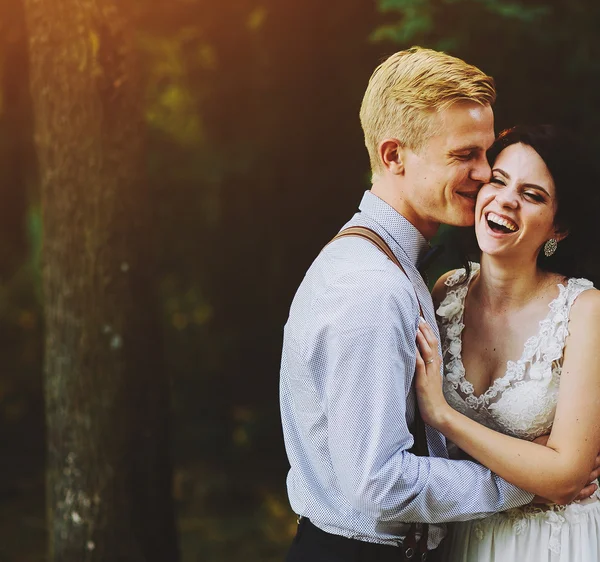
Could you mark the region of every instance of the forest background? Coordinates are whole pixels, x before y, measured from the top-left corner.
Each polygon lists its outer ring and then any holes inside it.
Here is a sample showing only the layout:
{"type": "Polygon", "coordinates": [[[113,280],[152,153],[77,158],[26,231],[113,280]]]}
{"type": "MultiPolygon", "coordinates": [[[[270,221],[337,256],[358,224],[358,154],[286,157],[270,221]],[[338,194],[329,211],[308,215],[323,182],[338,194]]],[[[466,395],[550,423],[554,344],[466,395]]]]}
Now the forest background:
{"type": "MultiPolygon", "coordinates": [[[[369,167],[358,119],[359,105],[371,72],[388,54],[415,44],[442,49],[480,67],[497,80],[496,131],[515,123],[554,122],[570,125],[593,147],[600,149],[600,50],[597,31],[600,20],[600,4],[593,0],[528,2],[489,0],[307,0],[295,3],[278,0],[122,0],[134,17],[135,47],[140,58],[142,90],[138,101],[144,117],[144,197],[152,212],[151,244],[156,260],[155,284],[160,306],[163,363],[170,381],[172,414],[171,443],[179,547],[182,561],[280,561],[296,527],[285,493],[286,463],[278,411],[278,375],[283,327],[293,294],[315,255],[355,211],[364,190],[369,188],[369,167]]],[[[35,147],[34,85],[32,91],[26,6],[19,0],[0,1],[0,367],[0,562],[45,561],[47,535],[44,483],[46,440],[43,381],[44,319],[40,258],[44,232],[41,219],[39,161],[35,147]]],[[[450,251],[436,264],[436,273],[456,264],[456,255],[450,251]]],[[[440,235],[451,246],[453,233],[445,228],[440,235]]]]}

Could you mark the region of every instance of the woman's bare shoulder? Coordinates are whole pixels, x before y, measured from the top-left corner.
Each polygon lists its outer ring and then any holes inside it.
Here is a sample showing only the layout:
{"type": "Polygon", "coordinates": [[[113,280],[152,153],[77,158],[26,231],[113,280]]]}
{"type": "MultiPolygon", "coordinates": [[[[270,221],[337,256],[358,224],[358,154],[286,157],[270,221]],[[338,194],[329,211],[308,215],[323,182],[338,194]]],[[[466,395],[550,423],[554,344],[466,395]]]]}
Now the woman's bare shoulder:
{"type": "Polygon", "coordinates": [[[576,324],[581,323],[597,329],[600,318],[600,290],[593,288],[589,288],[578,295],[572,306],[570,314],[570,324],[576,324]]]}
{"type": "Polygon", "coordinates": [[[447,272],[440,276],[436,282],[432,290],[432,298],[436,309],[445,298],[449,288],[446,284],[446,281],[458,271],[458,269],[454,269],[447,272]]]}

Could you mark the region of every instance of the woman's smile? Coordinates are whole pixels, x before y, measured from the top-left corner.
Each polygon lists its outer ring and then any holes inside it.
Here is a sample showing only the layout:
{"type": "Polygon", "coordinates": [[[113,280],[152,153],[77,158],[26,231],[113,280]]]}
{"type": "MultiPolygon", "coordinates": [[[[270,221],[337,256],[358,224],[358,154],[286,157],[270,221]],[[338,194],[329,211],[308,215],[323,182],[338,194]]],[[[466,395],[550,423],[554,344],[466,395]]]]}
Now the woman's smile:
{"type": "Polygon", "coordinates": [[[518,231],[519,227],[517,223],[509,217],[491,211],[487,211],[485,216],[489,229],[498,234],[512,234],[518,231]]]}

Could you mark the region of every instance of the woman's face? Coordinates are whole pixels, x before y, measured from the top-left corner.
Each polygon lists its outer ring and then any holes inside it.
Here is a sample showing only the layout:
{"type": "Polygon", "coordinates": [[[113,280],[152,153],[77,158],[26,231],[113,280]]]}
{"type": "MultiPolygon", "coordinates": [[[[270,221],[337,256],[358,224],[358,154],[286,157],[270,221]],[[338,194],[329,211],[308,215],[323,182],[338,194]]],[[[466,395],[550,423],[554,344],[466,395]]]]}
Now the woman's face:
{"type": "Polygon", "coordinates": [[[550,238],[560,239],[553,224],[557,206],[554,181],[545,163],[533,148],[527,145],[519,143],[508,146],[498,156],[492,167],[491,180],[480,189],[477,199],[475,213],[475,228],[479,247],[485,253],[491,255],[536,259],[541,246],[550,238]]]}

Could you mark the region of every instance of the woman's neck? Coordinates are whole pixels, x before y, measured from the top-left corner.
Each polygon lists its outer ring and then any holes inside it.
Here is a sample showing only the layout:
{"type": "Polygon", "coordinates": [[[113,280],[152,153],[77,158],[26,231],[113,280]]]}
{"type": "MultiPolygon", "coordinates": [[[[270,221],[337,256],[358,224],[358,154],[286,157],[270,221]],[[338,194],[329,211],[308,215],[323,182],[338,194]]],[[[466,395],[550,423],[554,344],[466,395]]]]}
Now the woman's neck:
{"type": "Polygon", "coordinates": [[[490,313],[503,313],[522,308],[538,295],[554,276],[551,274],[539,269],[535,261],[518,262],[484,254],[481,257],[481,268],[480,273],[471,290],[481,306],[485,306],[490,313]]]}

